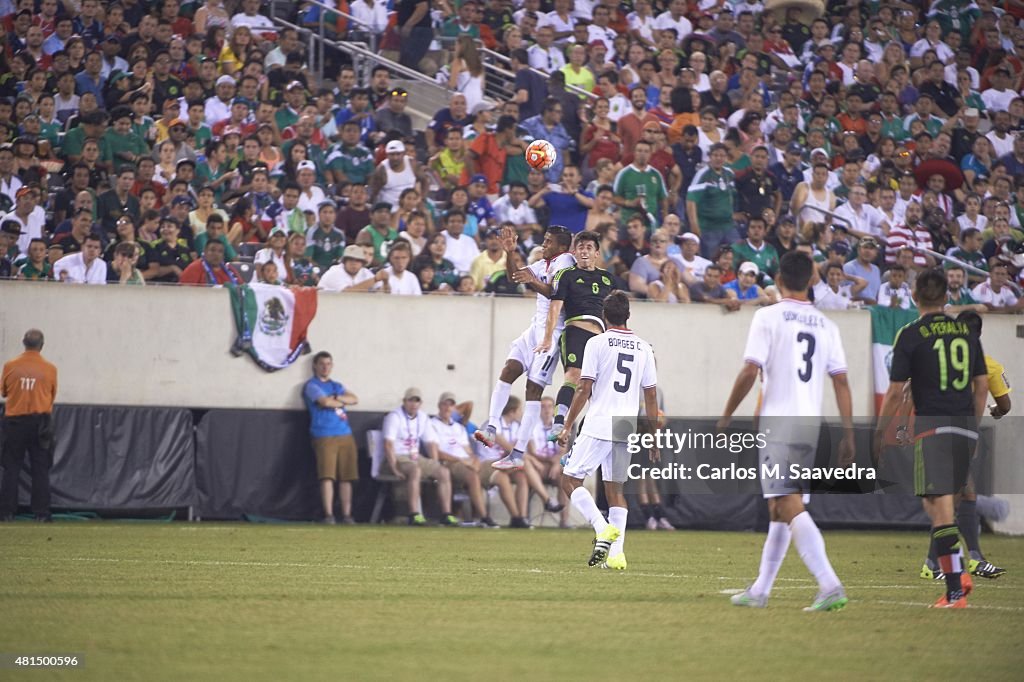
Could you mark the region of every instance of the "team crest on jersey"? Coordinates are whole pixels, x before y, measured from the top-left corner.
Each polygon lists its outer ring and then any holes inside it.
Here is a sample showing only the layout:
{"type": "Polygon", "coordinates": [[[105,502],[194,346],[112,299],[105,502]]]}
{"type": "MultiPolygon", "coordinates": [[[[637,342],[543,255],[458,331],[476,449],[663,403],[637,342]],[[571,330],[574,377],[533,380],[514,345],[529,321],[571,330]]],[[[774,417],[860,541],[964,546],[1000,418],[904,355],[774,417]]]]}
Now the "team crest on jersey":
{"type": "Polygon", "coordinates": [[[607,286],[611,286],[611,280],[606,276],[602,276],[601,280],[603,284],[607,286]]]}
{"type": "Polygon", "coordinates": [[[570,363],[575,362],[577,358],[576,354],[572,353],[570,353],[567,358],[570,363]]]}
{"type": "Polygon", "coordinates": [[[288,317],[284,305],[279,298],[274,297],[269,299],[265,302],[263,310],[259,318],[259,327],[261,332],[269,336],[279,336],[283,334],[288,324],[288,317]]]}

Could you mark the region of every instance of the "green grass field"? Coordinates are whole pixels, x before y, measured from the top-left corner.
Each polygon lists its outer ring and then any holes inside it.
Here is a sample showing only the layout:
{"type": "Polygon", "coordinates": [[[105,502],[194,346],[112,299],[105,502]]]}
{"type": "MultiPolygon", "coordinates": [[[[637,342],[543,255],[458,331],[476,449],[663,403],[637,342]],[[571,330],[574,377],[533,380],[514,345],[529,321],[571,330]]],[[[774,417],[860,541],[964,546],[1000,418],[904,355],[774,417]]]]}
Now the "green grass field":
{"type": "Polygon", "coordinates": [[[756,571],[762,536],[750,533],[630,531],[626,546],[631,568],[623,573],[585,567],[592,535],[584,531],[300,526],[99,523],[13,524],[0,527],[0,652],[85,654],[85,668],[65,671],[0,671],[0,679],[193,680],[487,680],[792,678],[795,674],[847,679],[1021,679],[1024,672],[1022,641],[1024,540],[985,536],[986,552],[1010,571],[1004,578],[978,585],[968,611],[936,611],[925,608],[942,590],[916,576],[927,539],[924,533],[826,532],[830,556],[853,601],[842,613],[804,614],[815,588],[792,547],[767,610],[732,608],[727,591],[744,587],[756,571]]]}

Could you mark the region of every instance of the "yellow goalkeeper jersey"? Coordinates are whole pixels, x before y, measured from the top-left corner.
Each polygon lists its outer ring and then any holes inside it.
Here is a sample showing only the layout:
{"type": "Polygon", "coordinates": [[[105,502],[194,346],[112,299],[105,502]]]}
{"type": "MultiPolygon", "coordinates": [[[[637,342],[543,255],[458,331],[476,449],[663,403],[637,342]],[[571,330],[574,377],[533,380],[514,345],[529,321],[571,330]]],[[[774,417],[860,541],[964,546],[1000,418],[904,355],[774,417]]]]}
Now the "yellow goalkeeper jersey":
{"type": "Polygon", "coordinates": [[[1004,367],[997,361],[986,354],[985,359],[989,384],[989,391],[993,398],[999,398],[1010,393],[1011,389],[1009,382],[1006,376],[1004,367]]]}

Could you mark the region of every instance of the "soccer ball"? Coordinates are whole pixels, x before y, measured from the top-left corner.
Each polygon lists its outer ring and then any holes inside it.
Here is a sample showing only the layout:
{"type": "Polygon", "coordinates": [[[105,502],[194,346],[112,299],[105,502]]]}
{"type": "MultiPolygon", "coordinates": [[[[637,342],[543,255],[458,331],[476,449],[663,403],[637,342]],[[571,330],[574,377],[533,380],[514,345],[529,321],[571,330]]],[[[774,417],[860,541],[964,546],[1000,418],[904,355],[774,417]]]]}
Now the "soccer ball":
{"type": "Polygon", "coordinates": [[[525,159],[528,165],[532,168],[539,171],[545,171],[552,167],[557,158],[557,152],[554,146],[549,142],[545,140],[535,140],[528,145],[525,154],[525,159]]]}

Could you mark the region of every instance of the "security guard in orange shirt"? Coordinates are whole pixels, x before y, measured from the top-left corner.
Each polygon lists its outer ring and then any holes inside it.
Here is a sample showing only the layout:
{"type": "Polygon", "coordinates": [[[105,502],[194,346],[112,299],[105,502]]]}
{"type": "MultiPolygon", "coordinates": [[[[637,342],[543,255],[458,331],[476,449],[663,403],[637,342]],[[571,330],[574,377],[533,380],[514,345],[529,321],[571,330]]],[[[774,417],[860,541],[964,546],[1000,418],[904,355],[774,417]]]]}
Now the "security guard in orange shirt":
{"type": "Polygon", "coordinates": [[[50,488],[49,473],[53,462],[54,434],[51,415],[57,391],[57,368],[40,355],[44,342],[43,333],[37,329],[29,329],[22,340],[26,352],[3,365],[0,393],[6,400],[2,457],[3,475],[0,484],[0,520],[7,521],[13,520],[18,501],[18,481],[25,454],[29,454],[32,483],[31,492],[31,507],[37,521],[50,522],[50,488]]]}

